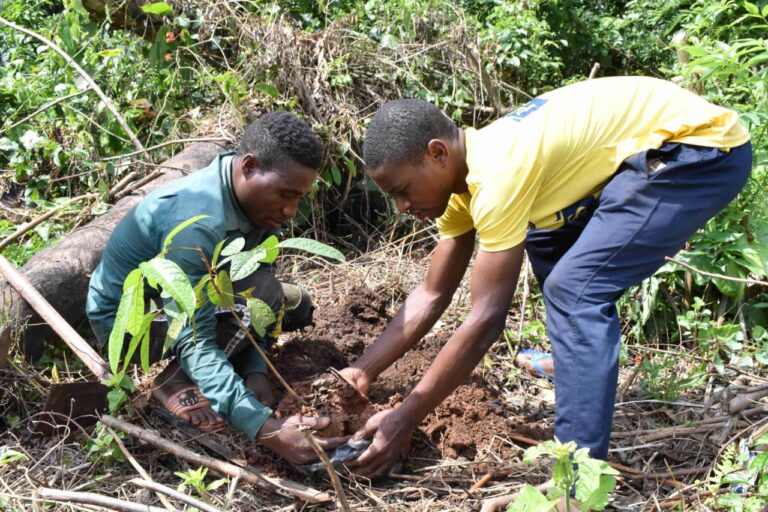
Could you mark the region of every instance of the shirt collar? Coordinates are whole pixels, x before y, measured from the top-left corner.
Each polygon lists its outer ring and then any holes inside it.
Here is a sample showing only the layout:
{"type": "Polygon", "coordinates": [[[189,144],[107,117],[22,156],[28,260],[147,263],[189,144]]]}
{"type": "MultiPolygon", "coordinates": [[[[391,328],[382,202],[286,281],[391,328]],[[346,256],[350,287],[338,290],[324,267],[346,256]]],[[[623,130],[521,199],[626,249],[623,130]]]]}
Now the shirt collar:
{"type": "Polygon", "coordinates": [[[224,209],[227,223],[242,233],[248,233],[255,228],[242,209],[235,195],[232,176],[233,168],[234,152],[228,152],[222,153],[218,156],[223,189],[224,209]]]}

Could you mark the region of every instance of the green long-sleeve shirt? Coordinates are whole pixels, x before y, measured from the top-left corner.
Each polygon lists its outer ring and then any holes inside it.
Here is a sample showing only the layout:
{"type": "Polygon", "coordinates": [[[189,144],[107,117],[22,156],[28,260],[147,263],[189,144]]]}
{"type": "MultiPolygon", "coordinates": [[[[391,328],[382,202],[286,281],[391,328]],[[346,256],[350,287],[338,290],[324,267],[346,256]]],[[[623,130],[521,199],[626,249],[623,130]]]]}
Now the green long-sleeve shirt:
{"type": "MultiPolygon", "coordinates": [[[[136,205],[117,225],[105,248],[101,262],[91,277],[86,308],[94,332],[102,343],[108,340],[122,293],[123,282],[128,273],[161,252],[166,235],[182,222],[197,215],[209,216],[190,225],[175,236],[166,258],[175,262],[185,271],[194,286],[207,272],[198,252],[182,248],[201,248],[210,262],[214,246],[223,239],[246,238],[246,249],[254,247],[273,232],[252,225],[238,203],[232,187],[232,153],[222,153],[206,168],[154,190],[136,205]]],[[[260,403],[235,372],[225,353],[217,346],[215,309],[208,299],[197,312],[195,330],[187,325],[171,348],[186,373],[220,416],[253,439],[273,411],[260,403]]],[[[238,355],[246,374],[264,370],[264,362],[252,347],[238,355]]]]}

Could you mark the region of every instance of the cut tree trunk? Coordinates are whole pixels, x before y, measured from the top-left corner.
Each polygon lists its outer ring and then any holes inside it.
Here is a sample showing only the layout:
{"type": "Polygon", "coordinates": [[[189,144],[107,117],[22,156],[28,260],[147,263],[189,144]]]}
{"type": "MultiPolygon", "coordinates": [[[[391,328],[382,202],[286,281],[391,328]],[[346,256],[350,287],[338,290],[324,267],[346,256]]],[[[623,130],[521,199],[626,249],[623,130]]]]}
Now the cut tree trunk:
{"type": "MultiPolygon", "coordinates": [[[[136,193],[128,195],[116,202],[109,212],[68,235],[60,243],[36,253],[20,270],[53,307],[72,325],[76,325],[84,319],[86,298],[90,276],[98,264],[107,241],[115,225],[146,193],[163,184],[205,167],[223,147],[213,143],[195,143],[161,165],[169,166],[162,175],[138,189],[136,193]]],[[[50,327],[41,320],[13,288],[3,279],[0,283],[0,367],[4,366],[12,342],[17,340],[20,349],[29,360],[33,361],[39,358],[45,348],[56,336],[50,327]]]]}

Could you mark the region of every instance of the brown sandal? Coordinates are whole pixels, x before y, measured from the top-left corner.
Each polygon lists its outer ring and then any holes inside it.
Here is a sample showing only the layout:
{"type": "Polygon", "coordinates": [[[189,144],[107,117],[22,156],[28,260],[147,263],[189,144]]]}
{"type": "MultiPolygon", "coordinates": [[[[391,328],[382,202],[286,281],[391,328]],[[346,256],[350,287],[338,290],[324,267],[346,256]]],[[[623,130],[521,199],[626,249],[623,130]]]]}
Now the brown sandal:
{"type": "MultiPolygon", "coordinates": [[[[203,396],[195,385],[191,385],[178,390],[172,394],[163,405],[170,413],[177,417],[181,417],[184,414],[203,408],[211,406],[209,400],[203,396]]],[[[225,425],[224,420],[220,418],[215,424],[208,424],[198,425],[195,427],[204,432],[209,432],[222,429],[225,425]]]]}

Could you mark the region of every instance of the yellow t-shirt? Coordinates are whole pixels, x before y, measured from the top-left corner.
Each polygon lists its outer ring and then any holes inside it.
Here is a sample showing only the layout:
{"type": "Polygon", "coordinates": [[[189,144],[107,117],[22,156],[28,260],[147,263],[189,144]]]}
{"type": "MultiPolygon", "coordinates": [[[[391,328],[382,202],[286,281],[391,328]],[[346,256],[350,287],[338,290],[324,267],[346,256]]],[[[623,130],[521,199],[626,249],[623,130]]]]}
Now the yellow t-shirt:
{"type": "Polygon", "coordinates": [[[452,238],[476,229],[482,250],[494,252],[508,249],[523,242],[527,228],[554,229],[579,213],[578,203],[586,198],[597,195],[627,157],[642,151],[659,147],[666,142],[681,142],[695,145],[728,149],[747,143],[749,135],[735,112],[715,105],[670,82],[646,77],[608,77],[581,82],[544,94],[481,130],[465,129],[468,192],[451,196],[447,209],[436,221],[442,238],[452,238]]]}

